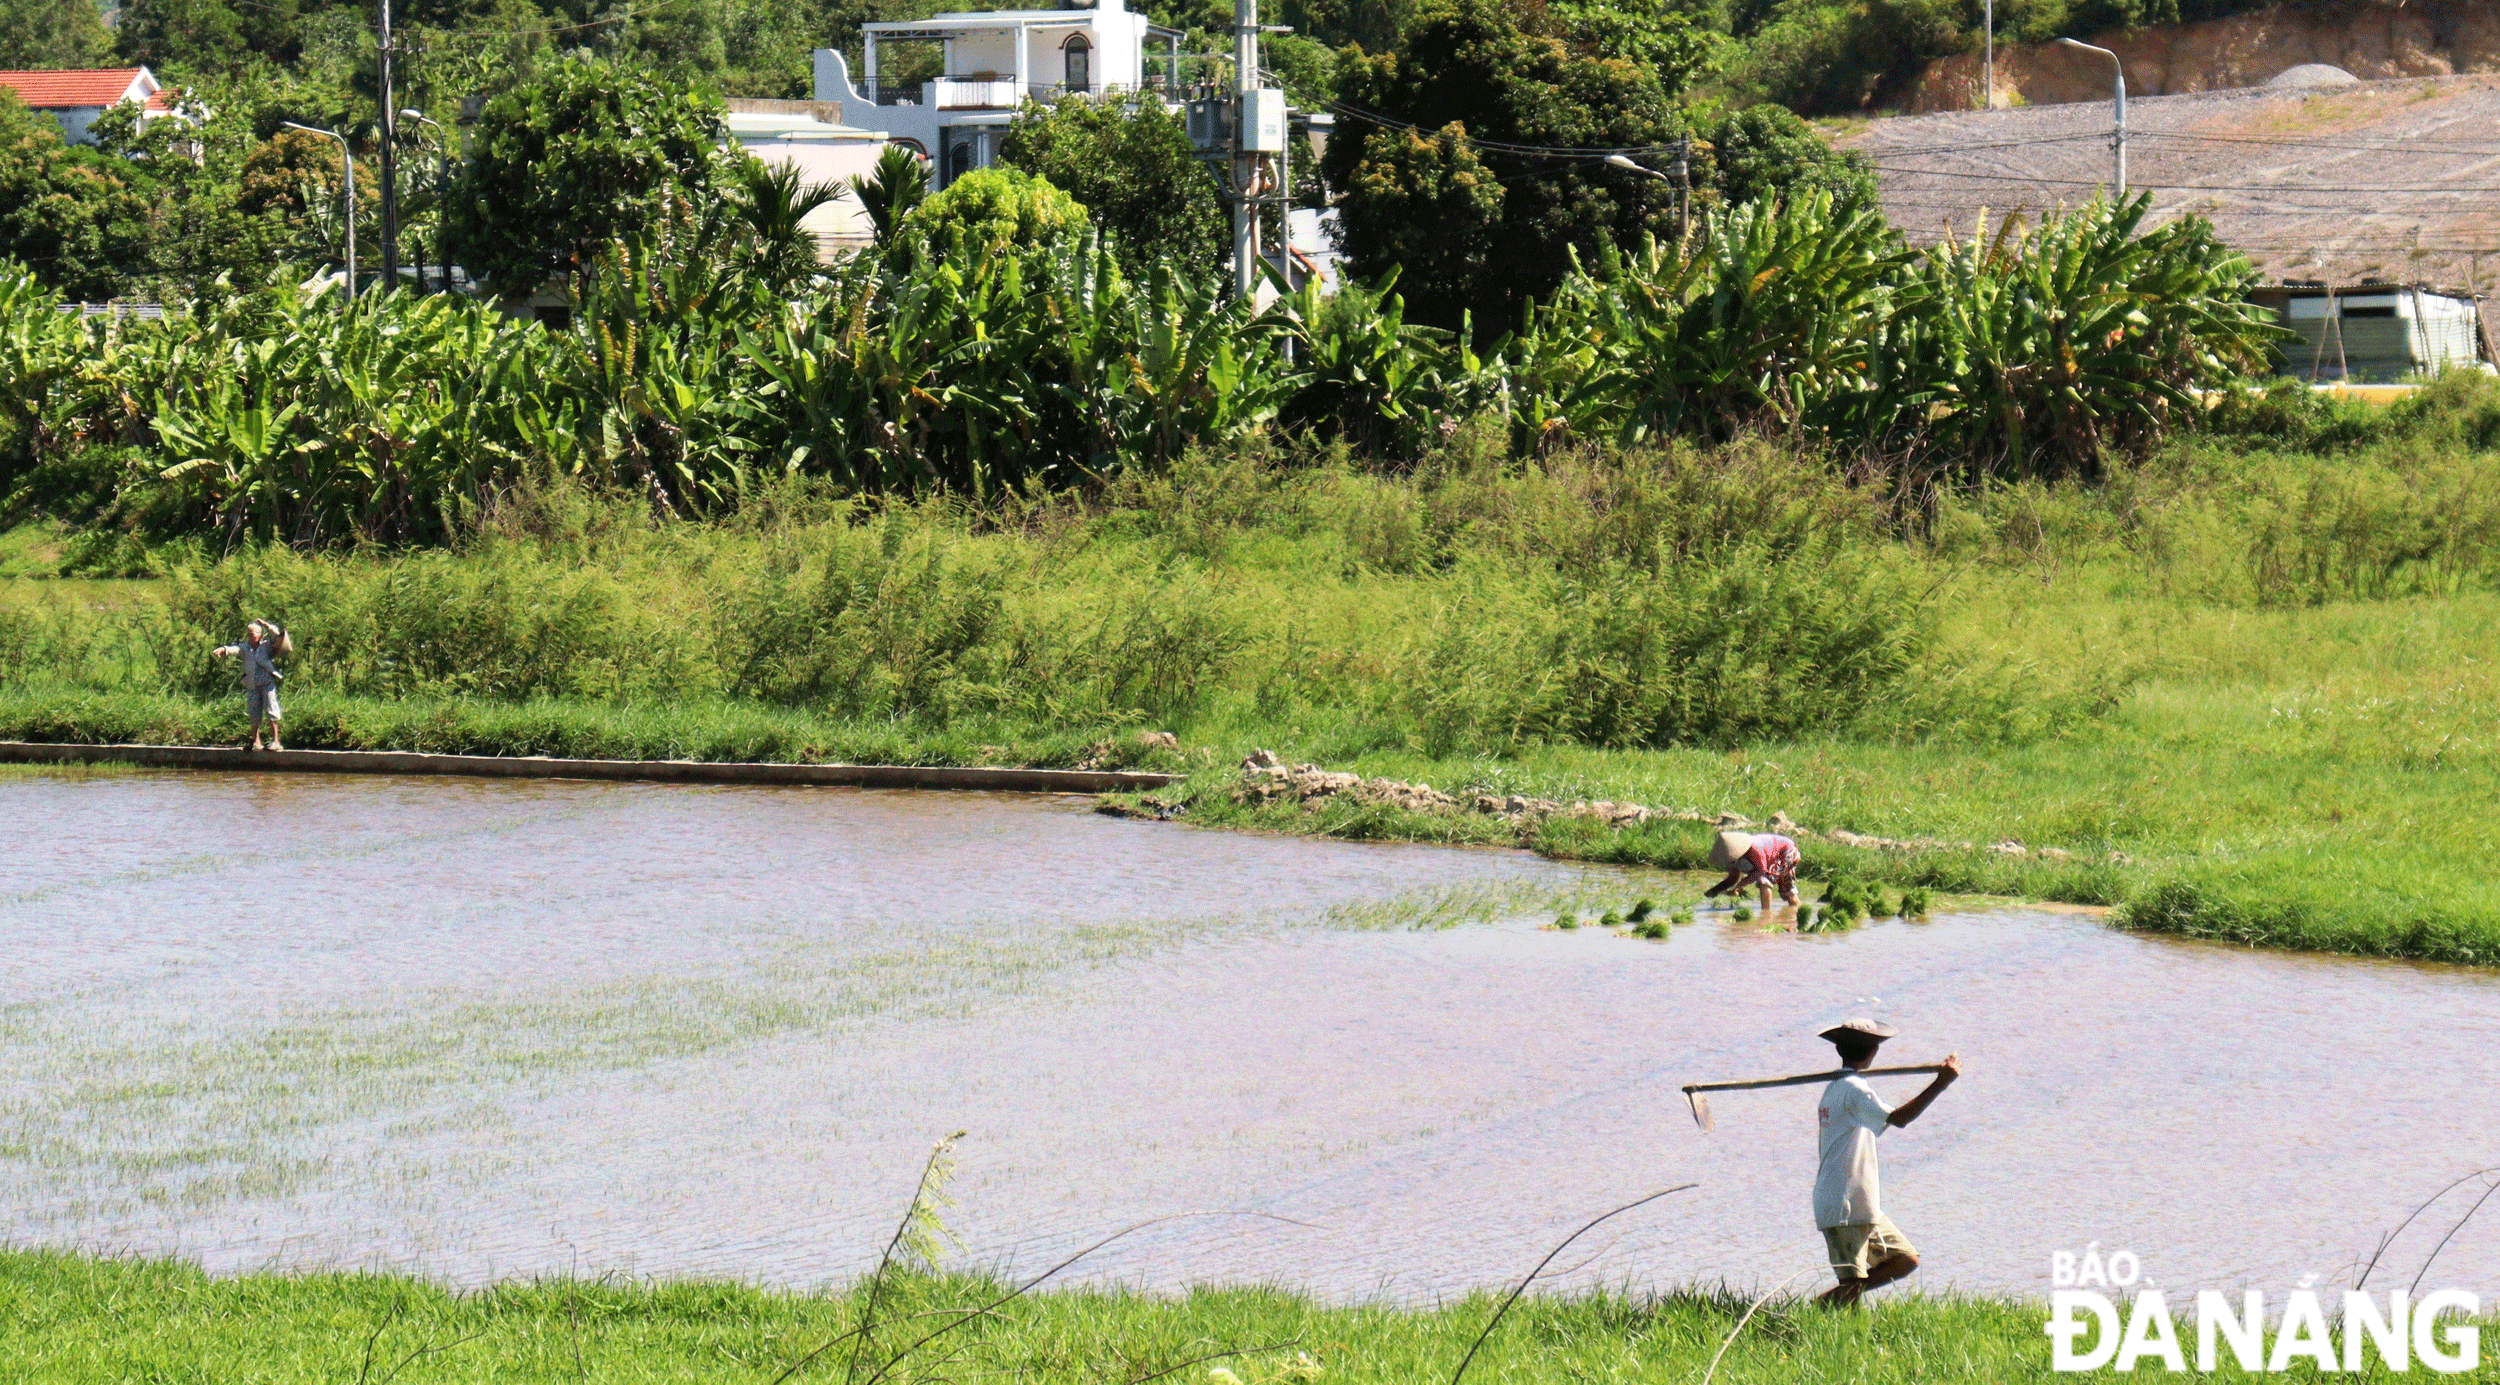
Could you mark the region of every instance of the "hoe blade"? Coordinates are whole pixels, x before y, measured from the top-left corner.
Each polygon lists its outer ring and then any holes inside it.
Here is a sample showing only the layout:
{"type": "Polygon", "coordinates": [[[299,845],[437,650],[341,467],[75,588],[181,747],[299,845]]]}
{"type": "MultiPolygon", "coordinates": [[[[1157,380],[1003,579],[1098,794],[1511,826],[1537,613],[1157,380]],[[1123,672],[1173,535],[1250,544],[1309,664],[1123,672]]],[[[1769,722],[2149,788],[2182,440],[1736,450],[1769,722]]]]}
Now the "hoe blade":
{"type": "Polygon", "coordinates": [[[1704,1133],[1712,1132],[1715,1128],[1708,1097],[1698,1092],[1686,1092],[1687,1099],[1697,1125],[1704,1133]]]}

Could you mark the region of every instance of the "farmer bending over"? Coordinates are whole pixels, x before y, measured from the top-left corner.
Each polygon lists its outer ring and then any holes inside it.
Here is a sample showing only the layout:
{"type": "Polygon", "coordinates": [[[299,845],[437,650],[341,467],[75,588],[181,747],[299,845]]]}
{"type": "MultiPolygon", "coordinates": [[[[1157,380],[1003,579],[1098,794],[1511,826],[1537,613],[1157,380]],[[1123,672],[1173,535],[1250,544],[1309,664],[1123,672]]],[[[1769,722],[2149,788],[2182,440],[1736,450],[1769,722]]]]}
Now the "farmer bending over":
{"type": "Polygon", "coordinates": [[[1820,1160],[1812,1207],[1839,1283],[1819,1300],[1835,1306],[1855,1306],[1865,1292],[1906,1277],[1920,1265],[1916,1251],[1881,1209],[1876,1138],[1887,1128],[1909,1125],[1959,1076],[1958,1055],[1948,1055],[1926,1089],[1897,1109],[1887,1107],[1857,1070],[1868,1066],[1895,1029],[1866,1018],[1850,1018],[1821,1031],[1819,1036],[1835,1044],[1843,1067],[1853,1071],[1829,1083],[1820,1098],[1818,1114],[1820,1160]]]}
{"type": "Polygon", "coordinates": [[[270,749],[284,749],[280,737],[282,712],[277,689],[282,677],[272,662],[276,655],[292,653],[291,637],[273,623],[255,620],[248,622],[245,642],[216,648],[212,653],[219,657],[239,657],[242,665],[242,678],[252,730],[252,750],[262,750],[262,725],[266,720],[270,749]]]}
{"type": "Polygon", "coordinates": [[[1709,858],[1711,866],[1728,872],[1724,879],[1705,893],[1706,898],[1734,892],[1749,884],[1758,887],[1761,911],[1769,913],[1774,888],[1786,904],[1794,908],[1799,901],[1796,879],[1800,861],[1798,849],[1789,837],[1773,834],[1754,835],[1724,830],[1714,839],[1709,858]]]}

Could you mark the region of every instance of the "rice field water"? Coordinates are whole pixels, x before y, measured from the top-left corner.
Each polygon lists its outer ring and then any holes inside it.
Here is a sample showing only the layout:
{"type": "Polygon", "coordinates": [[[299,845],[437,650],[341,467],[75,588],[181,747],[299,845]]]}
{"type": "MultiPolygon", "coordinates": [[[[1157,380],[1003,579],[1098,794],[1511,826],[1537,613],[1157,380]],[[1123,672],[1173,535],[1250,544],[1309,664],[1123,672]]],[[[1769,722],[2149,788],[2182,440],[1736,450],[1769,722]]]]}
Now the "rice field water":
{"type": "MultiPolygon", "coordinates": [[[[2079,913],[1941,905],[1933,917],[1808,936],[1706,909],[1659,940],[1550,920],[1698,896],[1696,878],[1553,862],[1522,852],[1353,844],[1107,819],[1077,799],[282,775],[0,779],[0,810],[44,824],[0,909],[12,969],[0,995],[0,1202],[17,1246],[182,1257],[217,1272],[379,1269],[465,1287],[551,1276],[734,1280],[801,1290],[846,1283],[873,1264],[936,1136],[962,1129],[946,1221],[954,1270],[1025,1273],[1134,1220],[1186,1212],[1085,1260],[1071,1282],[1170,1291],[1204,1283],[1278,1285],[1330,1302],[1437,1303],[1505,1285],[1588,1216],[1662,1186],[1701,1185],[1608,1229],[1556,1269],[1550,1288],[1647,1294],[1717,1284],[1769,1286],[1817,1262],[1804,1196],[1813,1176],[1810,1091],[1724,1097],[1707,1137],[1684,1112],[1681,1083],[1823,1065],[1809,1028],[1828,1014],[1876,1008],[1905,1026],[1904,1062],[1960,1050],[1972,1073],[1919,1129],[1886,1143],[1888,1204],[1929,1256],[1923,1289],[2014,1296],[2042,1291],[2054,1250],[2126,1243],[2166,1282],[2223,1285],[2345,1273],[2425,1195],[2482,1161],[2480,1123],[2441,1103],[2495,1039],[2494,977],[2476,970],[2288,956],[2132,937],[2079,913]],[[2285,1109],[2334,1111],[2333,1127],[2282,1126],[2285,1109]]],[[[2442,1274],[2485,1285],[2500,1278],[2500,1245],[2472,1237],[2443,1251],[2442,1274]]]]}

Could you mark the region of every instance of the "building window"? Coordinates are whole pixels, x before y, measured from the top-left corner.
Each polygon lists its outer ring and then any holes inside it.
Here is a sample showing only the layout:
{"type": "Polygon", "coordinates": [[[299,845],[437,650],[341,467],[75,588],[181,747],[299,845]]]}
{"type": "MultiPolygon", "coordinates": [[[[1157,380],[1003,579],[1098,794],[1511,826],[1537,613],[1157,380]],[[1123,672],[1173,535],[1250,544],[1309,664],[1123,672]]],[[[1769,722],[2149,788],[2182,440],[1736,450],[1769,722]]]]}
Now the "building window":
{"type": "Polygon", "coordinates": [[[1064,86],[1068,91],[1083,92],[1090,90],[1090,42],[1083,34],[1071,36],[1064,46],[1065,69],[1064,86]]]}

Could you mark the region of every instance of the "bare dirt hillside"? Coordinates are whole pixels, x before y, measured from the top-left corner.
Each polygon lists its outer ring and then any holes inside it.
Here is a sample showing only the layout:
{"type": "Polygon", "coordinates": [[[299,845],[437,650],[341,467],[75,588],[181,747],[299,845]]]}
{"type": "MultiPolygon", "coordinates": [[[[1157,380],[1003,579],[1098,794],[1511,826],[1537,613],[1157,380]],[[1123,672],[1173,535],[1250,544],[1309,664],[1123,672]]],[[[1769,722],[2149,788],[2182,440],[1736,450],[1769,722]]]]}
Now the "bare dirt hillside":
{"type": "MultiPolygon", "coordinates": [[[[2153,193],[2156,220],[2201,213],[2272,277],[2352,281],[2367,277],[2487,289],[2500,272],[2500,75],[2471,75],[2296,89],[2264,88],[2151,98],[2130,103],[2130,185],[2153,193]]],[[[1874,157],[1885,211],[1912,239],[1930,243],[1949,233],[1967,237],[1979,215],[2031,214],[2086,202],[2110,183],[2112,111],[2106,98],[2096,103],[1898,117],[1871,121],[1835,141],[1874,157]]]]}
{"type": "MultiPolygon", "coordinates": [[[[2365,80],[2500,71],[2500,0],[2324,0],[2309,4],[2287,4],[2224,19],[2097,34],[2087,41],[2120,55],[2132,95],[2180,94],[2257,86],[2296,66],[2330,64],[2365,80]]],[[[2055,45],[2000,46],[1996,63],[1997,106],[2106,100],[2111,89],[2108,60],[2055,45]]],[[[1913,89],[1907,108],[1914,112],[1971,110],[1980,106],[1982,59],[1976,52],[1936,60],[1913,89]]]]}

